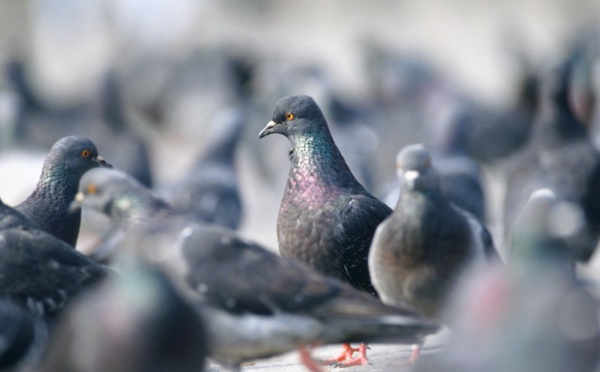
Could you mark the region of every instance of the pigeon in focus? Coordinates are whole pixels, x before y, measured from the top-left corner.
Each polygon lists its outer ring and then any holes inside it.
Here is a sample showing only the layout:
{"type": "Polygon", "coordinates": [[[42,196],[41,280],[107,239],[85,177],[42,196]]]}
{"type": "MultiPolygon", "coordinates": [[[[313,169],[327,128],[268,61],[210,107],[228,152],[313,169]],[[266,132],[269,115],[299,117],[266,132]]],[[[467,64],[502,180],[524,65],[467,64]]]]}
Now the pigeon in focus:
{"type": "Polygon", "coordinates": [[[42,228],[43,230],[74,247],[76,244],[79,233],[81,214],[81,210],[70,210],[69,207],[77,192],[80,178],[87,171],[95,167],[111,167],[99,154],[93,142],[86,138],[78,136],[71,136],[63,138],[54,144],[44,162],[40,178],[32,194],[25,200],[14,208],[19,211],[42,228]]]}
{"type": "Polygon", "coordinates": [[[235,109],[229,109],[221,112],[212,121],[206,142],[207,146],[192,168],[188,171],[187,175],[165,191],[165,198],[171,205],[198,220],[207,223],[211,223],[237,230],[242,219],[242,204],[237,174],[234,167],[236,151],[242,138],[245,121],[243,113],[235,109]]]}
{"type": "Polygon", "coordinates": [[[504,205],[504,234],[511,230],[517,217],[533,191],[540,188],[549,188],[555,193],[557,198],[578,206],[578,210],[569,216],[569,223],[578,224],[576,231],[568,239],[572,260],[587,262],[595,250],[600,232],[600,155],[591,143],[585,125],[575,115],[569,103],[569,84],[572,68],[570,62],[565,62],[550,73],[542,83],[540,107],[528,143],[525,148],[514,156],[507,165],[506,190],[504,205]]]}
{"type": "Polygon", "coordinates": [[[62,314],[56,325],[53,337],[41,366],[40,371],[53,371],[76,372],[82,371],[97,372],[112,371],[117,372],[202,371],[205,363],[207,345],[204,325],[197,311],[180,296],[163,273],[138,263],[123,260],[115,263],[115,269],[119,273],[79,298],[62,314]]]}
{"type": "Polygon", "coordinates": [[[106,268],[78,252],[71,246],[40,229],[19,212],[5,205],[0,200],[0,295],[27,309],[31,315],[38,317],[51,315],[64,307],[71,298],[81,292],[84,288],[97,282],[107,275],[106,268]]]}
{"type": "MultiPolygon", "coordinates": [[[[283,135],[292,143],[288,154],[291,166],[277,221],[277,234],[280,255],[303,263],[323,274],[345,281],[354,287],[377,296],[369,278],[368,259],[369,249],[376,227],[392,212],[390,208],[365,190],[353,175],[334,141],[322,111],[311,97],[304,95],[284,97],[276,103],[271,120],[259,134],[259,138],[276,133],[283,135]]],[[[344,362],[350,365],[360,363],[367,363],[366,355],[361,351],[359,358],[344,362]]],[[[341,353],[338,362],[350,358],[351,353],[341,353]]],[[[352,350],[348,345],[344,345],[345,350],[352,350]]],[[[362,344],[360,350],[366,350],[362,344]]]]}
{"type": "Polygon", "coordinates": [[[367,192],[353,176],[332,137],[323,113],[311,97],[302,95],[281,98],[276,104],[272,119],[259,134],[259,138],[278,133],[287,137],[292,145],[289,151],[291,166],[277,221],[277,231],[279,250],[282,256],[299,261],[324,274],[346,282],[376,296],[368,271],[368,251],[376,228],[393,210],[367,192]]]}
{"type": "Polygon", "coordinates": [[[422,364],[416,366],[418,372],[448,371],[455,372],[473,372],[477,371],[506,372],[546,371],[555,372],[570,370],[585,372],[597,371],[600,354],[600,339],[597,313],[598,303],[588,292],[585,285],[576,279],[568,266],[569,255],[568,240],[564,239],[559,217],[564,211],[564,204],[549,188],[534,191],[518,218],[513,231],[506,266],[497,265],[480,267],[464,276],[457,286],[456,293],[446,313],[449,326],[453,331],[453,337],[441,354],[424,356],[422,364]]]}
{"type": "Polygon", "coordinates": [[[200,223],[177,211],[125,174],[114,170],[96,169],[89,172],[82,178],[76,202],[85,207],[105,212],[124,232],[119,254],[128,254],[160,268],[166,272],[186,298],[198,304],[207,326],[209,355],[226,367],[237,370],[242,362],[284,353],[305,345],[357,341],[386,341],[412,344],[427,334],[437,331],[438,327],[409,311],[385,305],[372,296],[335,279],[320,274],[295,261],[283,258],[256,244],[238,237],[232,230],[200,223]]]}

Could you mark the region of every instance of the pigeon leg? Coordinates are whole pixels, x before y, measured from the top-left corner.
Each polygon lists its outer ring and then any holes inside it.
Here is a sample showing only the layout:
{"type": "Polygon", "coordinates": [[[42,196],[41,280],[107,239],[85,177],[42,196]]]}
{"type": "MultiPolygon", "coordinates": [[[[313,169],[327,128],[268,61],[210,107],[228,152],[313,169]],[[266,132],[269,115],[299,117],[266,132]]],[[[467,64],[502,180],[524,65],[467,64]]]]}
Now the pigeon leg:
{"type": "Polygon", "coordinates": [[[353,359],[351,356],[346,360],[341,361],[336,364],[336,367],[348,367],[352,366],[365,365],[369,364],[368,357],[367,359],[366,353],[368,348],[365,343],[361,343],[359,347],[352,350],[359,352],[359,355],[353,359]]]}
{"type": "Polygon", "coordinates": [[[343,344],[342,345],[342,352],[336,357],[330,359],[326,359],[321,361],[321,364],[325,365],[339,363],[346,360],[351,360],[353,357],[354,352],[359,351],[360,347],[358,348],[353,348],[349,343],[345,343],[343,344]]]}
{"type": "Polygon", "coordinates": [[[419,344],[413,344],[411,348],[412,351],[409,357],[401,364],[405,365],[412,365],[417,361],[420,356],[421,349],[421,345],[419,344]]]}
{"type": "Polygon", "coordinates": [[[298,352],[300,357],[300,361],[309,371],[314,372],[322,372],[322,370],[319,365],[313,358],[310,352],[304,345],[300,345],[299,347],[298,345],[298,352]]]}

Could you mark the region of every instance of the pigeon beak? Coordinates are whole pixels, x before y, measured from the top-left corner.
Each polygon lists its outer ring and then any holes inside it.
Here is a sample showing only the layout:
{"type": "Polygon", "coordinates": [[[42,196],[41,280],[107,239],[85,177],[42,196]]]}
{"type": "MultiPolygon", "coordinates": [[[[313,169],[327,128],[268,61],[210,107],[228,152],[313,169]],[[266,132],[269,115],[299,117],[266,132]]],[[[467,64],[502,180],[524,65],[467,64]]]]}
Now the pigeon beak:
{"type": "Polygon", "coordinates": [[[266,126],[266,127],[261,130],[258,137],[259,139],[264,137],[270,134],[274,133],[274,129],[276,126],[278,124],[273,121],[270,121],[266,126]]]}
{"type": "Polygon", "coordinates": [[[405,171],[403,176],[406,182],[411,189],[413,189],[415,184],[415,180],[419,178],[420,174],[419,171],[414,170],[405,171]]]}
{"type": "Polygon", "coordinates": [[[107,162],[106,161],[102,156],[98,155],[97,157],[93,159],[93,160],[97,162],[100,167],[110,168],[111,169],[113,168],[111,164],[107,162]]]}
{"type": "Polygon", "coordinates": [[[78,192],[75,197],[75,198],[71,203],[69,207],[69,212],[73,212],[81,208],[85,197],[83,193],[82,192],[78,192]]]}

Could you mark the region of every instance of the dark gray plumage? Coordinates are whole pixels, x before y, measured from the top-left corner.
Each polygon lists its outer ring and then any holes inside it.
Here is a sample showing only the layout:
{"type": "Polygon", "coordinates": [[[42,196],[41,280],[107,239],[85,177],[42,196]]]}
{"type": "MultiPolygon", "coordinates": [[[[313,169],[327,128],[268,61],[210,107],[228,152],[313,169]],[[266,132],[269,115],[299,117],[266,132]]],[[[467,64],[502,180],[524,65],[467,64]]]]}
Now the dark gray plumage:
{"type": "Polygon", "coordinates": [[[474,271],[465,277],[457,287],[454,299],[446,314],[453,336],[445,350],[435,355],[424,356],[418,372],[432,371],[473,372],[477,371],[506,372],[547,371],[554,372],[569,370],[587,372],[596,371],[600,355],[600,339],[597,313],[598,303],[574,276],[567,263],[569,254],[568,246],[561,236],[561,227],[556,217],[562,213],[563,204],[548,189],[535,192],[524,206],[512,235],[511,252],[506,266],[486,266],[474,271]]]}
{"type": "Polygon", "coordinates": [[[521,58],[520,65],[521,75],[517,82],[517,90],[512,104],[507,108],[497,113],[487,112],[477,116],[477,120],[468,135],[469,147],[474,157],[479,161],[489,164],[493,164],[505,159],[519,151],[527,144],[538,107],[539,97],[539,78],[535,69],[530,63],[521,58]]]}
{"type": "Polygon", "coordinates": [[[110,153],[114,166],[127,172],[147,187],[152,187],[153,179],[151,164],[151,155],[148,142],[143,130],[133,125],[132,119],[128,117],[127,106],[124,100],[122,82],[117,72],[110,70],[104,77],[100,97],[99,111],[98,116],[100,120],[92,123],[85,133],[89,132],[103,150],[104,153],[110,153]]]}
{"type": "Polygon", "coordinates": [[[83,206],[102,211],[111,217],[116,224],[126,231],[120,249],[164,269],[191,301],[199,302],[200,310],[206,317],[209,337],[209,354],[223,365],[237,369],[243,361],[274,355],[292,350],[300,345],[317,342],[330,343],[359,340],[384,340],[411,343],[438,328],[409,312],[384,305],[375,299],[335,279],[323,276],[296,262],[279,257],[256,244],[242,239],[229,230],[196,222],[178,212],[123,173],[100,168],[87,173],[82,179],[78,199],[83,206]]]}
{"type": "Polygon", "coordinates": [[[207,347],[203,322],[192,306],[184,301],[162,273],[135,262],[120,262],[115,266],[119,273],[74,302],[60,318],[40,370],[49,371],[77,372],[81,371],[96,372],[112,371],[116,372],[203,371],[207,347]]]}
{"type": "Polygon", "coordinates": [[[0,200],[0,294],[26,308],[35,316],[43,316],[52,314],[64,307],[68,300],[80,292],[83,288],[96,282],[106,275],[105,268],[78,252],[71,246],[38,228],[17,211],[5,205],[0,200]]]}
{"type": "Polygon", "coordinates": [[[401,179],[400,197],[393,213],[378,228],[370,250],[369,267],[373,283],[383,302],[398,306],[409,306],[418,312],[429,317],[436,317],[440,315],[449,293],[462,271],[478,260],[482,261],[486,255],[492,256],[496,255],[489,233],[477,219],[449,202],[443,194],[437,174],[431,164],[431,156],[424,146],[419,144],[406,146],[397,157],[398,172],[401,179]]]}
{"type": "Polygon", "coordinates": [[[202,222],[211,223],[234,229],[239,227],[242,217],[242,204],[237,173],[235,169],[235,158],[237,149],[241,141],[246,120],[242,112],[234,108],[220,112],[212,121],[206,142],[207,146],[193,166],[182,179],[165,191],[165,198],[177,209],[202,222]]]}
{"type": "Polygon", "coordinates": [[[291,167],[279,212],[277,227],[278,242],[281,255],[301,262],[322,273],[350,283],[354,287],[375,294],[369,275],[367,261],[370,244],[377,225],[391,213],[391,209],[366,191],[354,177],[334,142],[323,114],[312,98],[307,96],[291,96],[280,99],[274,108],[272,120],[259,134],[259,138],[276,133],[286,136],[292,144],[289,153],[291,167]]]}
{"type": "Polygon", "coordinates": [[[15,207],[18,210],[44,230],[74,247],[77,241],[80,226],[81,210],[69,210],[70,205],[76,193],[81,176],[88,170],[99,166],[110,167],[99,154],[93,142],[86,138],[78,136],[65,137],[54,144],[44,162],[40,178],[33,193],[24,201],[15,207]]]}
{"type": "Polygon", "coordinates": [[[0,296],[0,370],[8,370],[12,371],[27,370],[38,363],[41,356],[47,345],[48,339],[48,327],[43,319],[32,317],[27,310],[10,300],[0,296]]]}
{"type": "Polygon", "coordinates": [[[504,232],[510,231],[516,218],[533,191],[539,188],[551,188],[559,199],[574,203],[580,207],[580,225],[578,231],[569,237],[570,252],[573,260],[587,261],[594,251],[600,232],[600,155],[590,142],[585,125],[575,117],[569,103],[569,84],[572,66],[567,61],[547,76],[542,86],[540,108],[527,146],[512,158],[507,167],[507,188],[504,207],[504,232]]]}

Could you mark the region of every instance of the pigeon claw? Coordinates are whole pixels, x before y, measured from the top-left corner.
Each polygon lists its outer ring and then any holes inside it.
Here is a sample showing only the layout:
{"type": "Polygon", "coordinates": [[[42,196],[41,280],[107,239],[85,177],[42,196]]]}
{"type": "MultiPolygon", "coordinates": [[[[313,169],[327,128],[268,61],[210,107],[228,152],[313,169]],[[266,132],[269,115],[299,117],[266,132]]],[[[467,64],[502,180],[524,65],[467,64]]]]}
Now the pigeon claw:
{"type": "Polygon", "coordinates": [[[321,361],[321,364],[326,365],[332,365],[335,367],[346,367],[358,365],[362,365],[369,364],[366,354],[368,348],[365,344],[361,344],[358,348],[353,348],[350,344],[344,343],[342,346],[342,352],[337,356],[333,358],[321,361]],[[359,353],[358,357],[354,357],[355,352],[359,353]]]}

